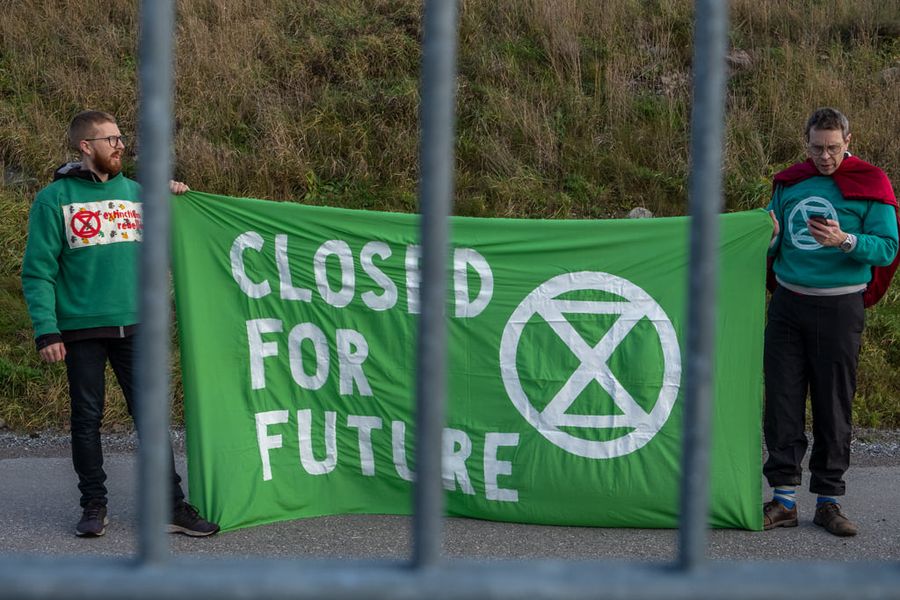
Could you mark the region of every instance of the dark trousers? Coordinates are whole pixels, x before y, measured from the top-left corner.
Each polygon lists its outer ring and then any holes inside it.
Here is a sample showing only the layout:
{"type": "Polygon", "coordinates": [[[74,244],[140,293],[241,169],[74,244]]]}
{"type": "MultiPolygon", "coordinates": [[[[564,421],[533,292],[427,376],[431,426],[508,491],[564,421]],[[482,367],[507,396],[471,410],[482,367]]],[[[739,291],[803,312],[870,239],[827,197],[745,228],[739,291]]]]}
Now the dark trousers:
{"type": "MultiPolygon", "coordinates": [[[[135,336],[122,338],[98,338],[66,343],[66,362],[71,404],[71,432],[73,464],[79,480],[82,508],[91,500],[100,501],[105,505],[107,500],[106,475],[103,469],[103,456],[100,434],[105,398],[105,364],[109,361],[124,395],[129,413],[133,419],[137,416],[134,409],[135,336]]],[[[183,500],[184,493],[181,487],[181,479],[175,470],[171,447],[169,451],[171,464],[173,504],[183,500]]]]}
{"type": "Polygon", "coordinates": [[[851,412],[864,319],[862,293],[826,297],[799,295],[780,287],[775,292],[769,305],[764,354],[765,386],[764,434],[769,455],[763,470],[770,486],[801,484],[801,462],[809,445],[805,434],[806,399],[809,392],[813,427],[813,447],[809,463],[811,473],[810,492],[837,497],[846,493],[843,475],[849,466],[851,433],[851,412]]]}

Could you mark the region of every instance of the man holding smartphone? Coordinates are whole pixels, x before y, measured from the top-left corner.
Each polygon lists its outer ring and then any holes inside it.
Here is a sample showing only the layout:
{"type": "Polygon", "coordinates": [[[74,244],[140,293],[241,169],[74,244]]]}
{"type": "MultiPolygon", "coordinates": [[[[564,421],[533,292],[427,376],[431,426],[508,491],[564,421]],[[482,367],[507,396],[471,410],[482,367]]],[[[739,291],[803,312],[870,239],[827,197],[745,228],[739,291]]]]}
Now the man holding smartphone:
{"type": "Polygon", "coordinates": [[[775,226],[769,253],[776,284],[769,306],[764,355],[765,395],[764,431],[768,454],[763,472],[773,490],[773,499],[763,505],[765,529],[798,526],[796,491],[802,480],[801,462],[809,445],[805,433],[806,401],[808,393],[812,410],[813,446],[810,458],[810,491],[819,495],[813,523],[838,536],[855,536],[859,528],[843,514],[838,498],[845,494],[844,472],[849,468],[852,402],[856,387],[856,374],[864,320],[864,307],[873,304],[884,292],[897,265],[898,239],[897,201],[885,172],[849,154],[850,135],[848,118],[834,108],[820,108],[811,115],[806,126],[807,160],[776,174],[769,209],[775,226]]]}

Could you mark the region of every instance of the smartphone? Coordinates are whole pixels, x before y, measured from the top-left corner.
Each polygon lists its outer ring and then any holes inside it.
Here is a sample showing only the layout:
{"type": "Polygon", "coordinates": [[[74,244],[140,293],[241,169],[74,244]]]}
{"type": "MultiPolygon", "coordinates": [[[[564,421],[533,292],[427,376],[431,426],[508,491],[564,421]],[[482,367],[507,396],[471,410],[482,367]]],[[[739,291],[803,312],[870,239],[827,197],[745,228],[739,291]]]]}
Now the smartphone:
{"type": "Polygon", "coordinates": [[[827,220],[824,216],[820,215],[813,215],[809,217],[809,221],[814,221],[818,223],[823,225],[827,225],[827,220]]]}

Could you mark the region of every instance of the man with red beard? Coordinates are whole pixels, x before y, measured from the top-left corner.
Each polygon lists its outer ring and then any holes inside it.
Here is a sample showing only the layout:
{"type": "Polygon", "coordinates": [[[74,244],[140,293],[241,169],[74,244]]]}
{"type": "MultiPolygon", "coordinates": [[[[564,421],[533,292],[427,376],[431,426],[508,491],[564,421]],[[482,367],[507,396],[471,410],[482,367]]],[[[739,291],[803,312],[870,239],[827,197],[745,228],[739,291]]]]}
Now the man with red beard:
{"type": "Polygon", "coordinates": [[[865,307],[875,303],[885,291],[897,266],[898,236],[897,201],[885,172],[849,154],[850,135],[848,118],[834,108],[820,108],[811,115],[806,124],[807,159],[775,175],[770,209],[775,227],[769,254],[776,284],[769,307],[764,350],[765,396],[764,430],[768,455],[763,471],[773,491],[773,499],[763,505],[764,529],[798,526],[796,491],[801,482],[801,462],[809,445],[805,434],[806,399],[808,393],[812,412],[813,446],[809,461],[810,491],[818,495],[813,523],[838,536],[855,536],[859,529],[842,511],[838,499],[845,494],[844,474],[849,465],[852,408],[865,307]]]}
{"type": "MultiPolygon", "coordinates": [[[[30,212],[28,237],[22,269],[23,290],[34,328],[37,349],[42,359],[48,362],[66,361],[71,407],[71,432],[73,464],[80,483],[82,517],[75,530],[79,537],[103,536],[107,523],[107,493],[100,435],[105,396],[105,367],[108,360],[123,391],[129,413],[134,417],[134,377],[135,333],[138,326],[138,266],[139,244],[142,240],[142,210],[139,184],[121,174],[126,137],[122,135],[112,114],[85,110],[74,117],[68,129],[69,146],[80,153],[80,162],[65,164],[56,171],[53,182],[38,193],[30,212]]],[[[218,526],[203,519],[192,505],[187,503],[172,458],[171,465],[173,504],[169,531],[204,537],[218,532],[218,526]]],[[[189,190],[184,183],[170,182],[171,193],[180,194],[189,190]]]]}

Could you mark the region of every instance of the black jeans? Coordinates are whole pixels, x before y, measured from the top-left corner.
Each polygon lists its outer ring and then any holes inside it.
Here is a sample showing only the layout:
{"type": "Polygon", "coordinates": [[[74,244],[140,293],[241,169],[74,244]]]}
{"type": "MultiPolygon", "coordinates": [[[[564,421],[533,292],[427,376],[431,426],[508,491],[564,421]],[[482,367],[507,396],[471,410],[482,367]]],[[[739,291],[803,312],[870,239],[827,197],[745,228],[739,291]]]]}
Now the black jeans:
{"type": "MultiPolygon", "coordinates": [[[[105,398],[105,364],[109,361],[124,395],[129,413],[134,420],[136,414],[134,408],[134,363],[135,336],[122,338],[98,338],[66,343],[66,362],[71,404],[71,432],[73,465],[78,476],[82,508],[91,500],[102,502],[105,506],[107,500],[106,475],[103,469],[103,456],[100,434],[105,398]]],[[[185,499],[180,477],[175,470],[171,447],[169,451],[171,466],[173,504],[185,499]]]]}
{"type": "Polygon", "coordinates": [[[843,475],[849,466],[850,453],[852,400],[855,393],[858,360],[865,315],[861,293],[827,297],[799,295],[779,286],[770,301],[765,337],[764,367],[765,371],[765,395],[764,433],[769,456],[763,470],[770,486],[801,484],[801,462],[809,445],[805,434],[806,399],[809,392],[813,426],[813,447],[809,463],[811,473],[810,492],[837,497],[846,493],[843,475]]]}

